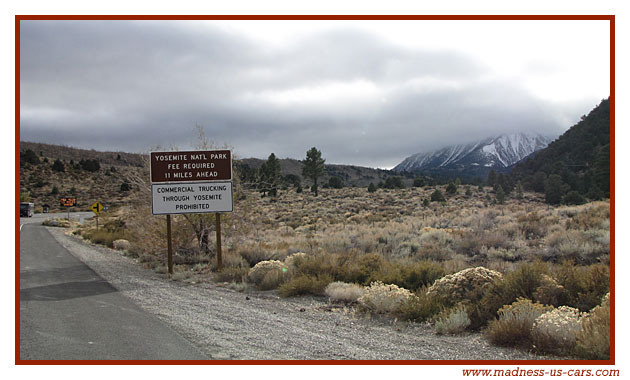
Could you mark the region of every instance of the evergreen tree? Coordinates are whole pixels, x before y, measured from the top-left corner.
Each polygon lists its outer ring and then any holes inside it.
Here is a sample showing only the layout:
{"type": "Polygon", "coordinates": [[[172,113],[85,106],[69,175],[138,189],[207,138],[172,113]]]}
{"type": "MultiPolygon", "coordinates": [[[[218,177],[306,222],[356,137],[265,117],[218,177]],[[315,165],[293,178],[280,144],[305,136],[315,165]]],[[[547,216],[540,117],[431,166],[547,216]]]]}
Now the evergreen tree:
{"type": "Polygon", "coordinates": [[[496,200],[498,204],[504,204],[505,202],[505,193],[503,190],[502,186],[499,185],[496,192],[496,200]]]}
{"type": "Polygon", "coordinates": [[[445,202],[446,200],[444,197],[444,196],[440,190],[436,189],[431,195],[431,201],[436,202],[445,202]]]}
{"type": "Polygon", "coordinates": [[[306,158],[303,162],[304,166],[302,172],[304,176],[311,179],[313,183],[311,190],[318,197],[318,187],[317,182],[318,178],[324,174],[325,170],[325,160],[321,156],[321,152],[316,147],[312,147],[311,149],[307,151],[306,158]]]}
{"type": "Polygon", "coordinates": [[[413,182],[413,187],[422,187],[426,184],[425,183],[424,179],[420,177],[416,177],[413,182]]]}
{"type": "Polygon", "coordinates": [[[24,152],[20,152],[20,164],[21,166],[25,163],[36,165],[40,163],[40,160],[36,153],[32,150],[28,149],[24,152]]]}
{"type": "Polygon", "coordinates": [[[279,159],[277,159],[274,153],[271,153],[267,160],[261,167],[259,172],[260,176],[259,185],[259,191],[263,193],[263,196],[269,194],[267,195],[276,196],[277,194],[277,189],[281,176],[281,169],[279,159]]]}
{"type": "Polygon", "coordinates": [[[487,179],[487,185],[493,187],[495,186],[497,180],[496,175],[496,173],[493,168],[489,173],[487,179]]]}
{"type": "Polygon", "coordinates": [[[65,172],[65,167],[63,163],[63,162],[58,159],[56,159],[53,164],[52,166],[52,170],[54,171],[61,172],[65,172]]]}
{"type": "Polygon", "coordinates": [[[555,174],[549,176],[545,183],[545,196],[546,202],[553,205],[560,204],[563,196],[567,190],[567,186],[563,182],[561,176],[555,174]]]}
{"type": "Polygon", "coordinates": [[[524,194],[523,193],[523,187],[520,181],[518,181],[515,188],[516,194],[516,198],[518,199],[522,199],[524,194]]]}
{"type": "Polygon", "coordinates": [[[340,189],[344,187],[343,181],[342,179],[336,176],[333,176],[329,178],[329,180],[328,184],[330,188],[340,189]]]}
{"type": "Polygon", "coordinates": [[[449,182],[445,190],[447,194],[452,195],[456,194],[457,192],[457,187],[453,182],[449,182]]]}
{"type": "Polygon", "coordinates": [[[368,187],[368,189],[367,189],[369,193],[372,193],[376,192],[376,186],[371,182],[368,187]]]}

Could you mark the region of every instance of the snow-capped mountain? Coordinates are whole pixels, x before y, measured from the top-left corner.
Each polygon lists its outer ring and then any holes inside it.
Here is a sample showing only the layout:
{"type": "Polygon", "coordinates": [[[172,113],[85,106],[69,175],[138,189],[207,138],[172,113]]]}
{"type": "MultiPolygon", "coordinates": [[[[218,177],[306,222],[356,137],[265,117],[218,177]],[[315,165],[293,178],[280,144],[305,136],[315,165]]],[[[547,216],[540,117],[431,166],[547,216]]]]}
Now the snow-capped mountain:
{"type": "Polygon", "coordinates": [[[483,172],[493,169],[499,170],[508,168],[535,152],[546,147],[554,138],[540,134],[522,133],[506,134],[489,138],[473,143],[448,146],[433,152],[415,154],[407,158],[392,170],[397,171],[406,171],[410,172],[431,171],[462,172],[471,171],[471,174],[483,172]]]}

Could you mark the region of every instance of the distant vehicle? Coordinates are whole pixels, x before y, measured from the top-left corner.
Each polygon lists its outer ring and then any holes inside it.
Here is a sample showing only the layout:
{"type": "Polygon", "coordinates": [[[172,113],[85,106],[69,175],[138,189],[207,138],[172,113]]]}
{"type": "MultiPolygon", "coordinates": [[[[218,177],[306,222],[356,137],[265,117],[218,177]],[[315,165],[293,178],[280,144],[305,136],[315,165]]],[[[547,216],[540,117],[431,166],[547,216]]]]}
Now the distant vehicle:
{"type": "Polygon", "coordinates": [[[34,203],[28,202],[21,202],[20,205],[20,216],[32,217],[34,212],[34,203]]]}

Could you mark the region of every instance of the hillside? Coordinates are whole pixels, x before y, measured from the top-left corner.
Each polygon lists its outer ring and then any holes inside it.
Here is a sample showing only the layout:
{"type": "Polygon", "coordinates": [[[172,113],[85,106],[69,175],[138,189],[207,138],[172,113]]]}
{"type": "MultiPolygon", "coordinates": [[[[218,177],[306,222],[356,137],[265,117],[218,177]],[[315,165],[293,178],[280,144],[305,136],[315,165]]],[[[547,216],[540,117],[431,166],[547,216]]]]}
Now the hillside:
{"type": "MultiPolygon", "coordinates": [[[[146,157],[140,154],[121,152],[102,152],[57,145],[38,143],[20,142],[20,190],[22,197],[27,195],[36,205],[36,209],[47,203],[53,212],[63,210],[59,204],[60,198],[68,196],[76,197],[78,202],[77,209],[87,210],[92,203],[98,201],[107,206],[117,206],[131,203],[139,195],[133,179],[146,175],[147,170],[145,167],[146,157]],[[58,159],[59,165],[55,171],[55,163],[58,159]],[[129,190],[125,184],[130,184],[129,190]]],[[[319,182],[325,187],[330,177],[335,176],[341,178],[345,186],[366,187],[372,182],[376,184],[396,175],[392,171],[347,165],[326,165],[326,173],[319,182]]],[[[254,158],[248,158],[234,162],[235,170],[241,177],[245,185],[255,186],[257,171],[265,160],[254,158]]],[[[307,186],[311,183],[302,176],[302,162],[294,159],[283,159],[279,161],[284,178],[299,178],[303,186],[307,186]]]]}
{"type": "MultiPolygon", "coordinates": [[[[330,177],[335,176],[341,178],[345,186],[356,187],[366,187],[371,183],[376,184],[389,178],[400,174],[387,170],[370,168],[350,165],[326,164],[326,172],[319,182],[324,185],[328,183],[330,177]]],[[[291,175],[300,177],[303,187],[308,181],[307,179],[303,178],[302,171],[303,164],[298,160],[288,159],[280,159],[280,164],[283,176],[290,176],[291,175]]],[[[242,171],[247,177],[251,169],[259,169],[266,160],[254,158],[241,159],[239,165],[242,171]]]]}
{"type": "Polygon", "coordinates": [[[101,152],[49,144],[21,142],[20,147],[20,189],[21,197],[28,196],[36,206],[36,210],[40,210],[43,205],[49,205],[51,211],[58,211],[63,210],[59,203],[60,197],[77,197],[77,206],[75,210],[87,210],[91,204],[97,201],[106,206],[116,206],[128,204],[134,201],[137,192],[130,180],[139,176],[143,169],[143,159],[141,155],[122,152],[101,152]],[[130,185],[130,188],[126,187],[125,183],[130,185]]]}
{"type": "Polygon", "coordinates": [[[520,180],[526,189],[541,192],[549,193],[550,190],[557,190],[552,203],[556,203],[560,198],[572,191],[576,192],[590,199],[599,199],[609,196],[610,190],[610,99],[605,99],[586,116],[582,116],[580,121],[547,147],[514,167],[512,174],[515,181],[520,180]]]}

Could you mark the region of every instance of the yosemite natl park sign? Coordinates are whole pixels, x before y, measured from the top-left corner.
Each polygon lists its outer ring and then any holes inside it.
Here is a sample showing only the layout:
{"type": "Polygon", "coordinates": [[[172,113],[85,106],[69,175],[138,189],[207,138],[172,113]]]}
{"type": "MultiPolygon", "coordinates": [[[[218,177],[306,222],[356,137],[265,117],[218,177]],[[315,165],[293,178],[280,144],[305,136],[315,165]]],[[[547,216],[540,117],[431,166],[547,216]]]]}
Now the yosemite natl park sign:
{"type": "Polygon", "coordinates": [[[232,181],[232,156],[230,150],[211,150],[209,151],[187,151],[151,152],[152,211],[153,215],[195,213],[233,212],[232,181]]]}

